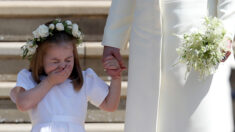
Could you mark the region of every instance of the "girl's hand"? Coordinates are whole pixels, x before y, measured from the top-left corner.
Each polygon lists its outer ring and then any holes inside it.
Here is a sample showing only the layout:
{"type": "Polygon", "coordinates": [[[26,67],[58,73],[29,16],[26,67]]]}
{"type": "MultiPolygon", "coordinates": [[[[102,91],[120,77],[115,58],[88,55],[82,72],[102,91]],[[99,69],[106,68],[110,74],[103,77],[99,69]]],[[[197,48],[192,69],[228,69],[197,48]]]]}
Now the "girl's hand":
{"type": "Polygon", "coordinates": [[[121,77],[121,73],[124,69],[121,68],[119,62],[112,56],[106,56],[108,57],[104,58],[104,63],[103,61],[104,68],[106,71],[106,73],[114,79],[116,78],[120,78],[121,77]]]}
{"type": "Polygon", "coordinates": [[[64,69],[62,68],[58,68],[49,74],[47,78],[48,82],[53,86],[64,82],[70,75],[72,71],[72,66],[70,65],[66,65],[64,69]]]}
{"type": "Polygon", "coordinates": [[[224,57],[222,61],[220,62],[225,62],[231,54],[231,51],[230,51],[232,47],[232,41],[230,40],[228,40],[228,48],[227,46],[228,50],[229,51],[224,51],[226,52],[224,57]]]}

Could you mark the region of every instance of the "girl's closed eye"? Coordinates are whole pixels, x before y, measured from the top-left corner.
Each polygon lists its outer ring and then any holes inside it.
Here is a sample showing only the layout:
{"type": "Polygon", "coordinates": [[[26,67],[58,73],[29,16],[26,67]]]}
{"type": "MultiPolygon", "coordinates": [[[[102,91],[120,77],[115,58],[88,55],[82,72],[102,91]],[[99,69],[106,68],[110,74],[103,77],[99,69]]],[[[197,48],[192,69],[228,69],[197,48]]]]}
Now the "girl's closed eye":
{"type": "Polygon", "coordinates": [[[66,58],[65,62],[71,62],[73,60],[73,56],[69,56],[71,57],[66,58]]]}
{"type": "Polygon", "coordinates": [[[52,58],[50,61],[50,63],[57,64],[60,62],[59,59],[55,58],[52,58]]]}
{"type": "MultiPolygon", "coordinates": [[[[53,59],[52,58],[51,63],[56,64],[60,64],[58,63],[63,62],[58,59],[53,59]]],[[[64,62],[70,63],[71,61],[72,63],[73,57],[74,56],[69,56],[71,57],[66,58],[64,62]]]]}
{"type": "Polygon", "coordinates": [[[54,61],[51,63],[57,64],[60,62],[58,61],[54,61]]]}

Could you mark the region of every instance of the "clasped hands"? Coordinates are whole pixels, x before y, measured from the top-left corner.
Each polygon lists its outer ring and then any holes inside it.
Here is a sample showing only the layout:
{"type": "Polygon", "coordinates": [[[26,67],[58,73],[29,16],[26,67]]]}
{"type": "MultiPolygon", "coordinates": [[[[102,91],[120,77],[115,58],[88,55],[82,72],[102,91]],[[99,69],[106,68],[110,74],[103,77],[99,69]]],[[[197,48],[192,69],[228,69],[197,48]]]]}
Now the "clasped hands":
{"type": "Polygon", "coordinates": [[[104,69],[108,75],[112,77],[112,79],[116,79],[121,77],[121,75],[122,71],[126,70],[126,66],[125,68],[122,58],[120,54],[120,49],[114,47],[104,46],[103,56],[102,60],[104,69]]]}

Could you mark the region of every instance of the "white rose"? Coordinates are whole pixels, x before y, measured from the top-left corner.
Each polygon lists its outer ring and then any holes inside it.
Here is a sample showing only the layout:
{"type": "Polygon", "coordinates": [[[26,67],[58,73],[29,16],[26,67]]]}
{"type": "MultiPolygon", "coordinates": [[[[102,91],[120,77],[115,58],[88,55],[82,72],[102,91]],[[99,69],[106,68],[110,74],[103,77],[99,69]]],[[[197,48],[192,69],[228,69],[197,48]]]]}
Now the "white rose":
{"type": "Polygon", "coordinates": [[[28,52],[31,56],[32,55],[36,52],[36,48],[34,47],[30,48],[29,48],[28,52]]]}
{"type": "Polygon", "coordinates": [[[59,18],[55,19],[56,21],[61,22],[61,20],[62,19],[59,18]]]}
{"type": "Polygon", "coordinates": [[[33,34],[34,38],[39,38],[40,36],[38,30],[34,30],[36,31],[33,31],[33,34]]]}
{"type": "Polygon", "coordinates": [[[40,25],[33,33],[34,37],[36,38],[43,37],[41,38],[46,37],[49,35],[49,29],[46,25],[42,24],[44,25],[40,25]]]}
{"type": "Polygon", "coordinates": [[[54,30],[55,26],[54,24],[50,24],[49,27],[49,29],[54,30]]]}
{"type": "Polygon", "coordinates": [[[31,55],[33,55],[35,53],[38,46],[36,45],[34,46],[30,48],[29,47],[29,52],[27,52],[31,55]]]}
{"type": "Polygon", "coordinates": [[[56,29],[59,31],[63,31],[64,29],[64,25],[61,23],[57,23],[56,25],[56,29]]]}
{"type": "Polygon", "coordinates": [[[73,24],[72,31],[73,36],[77,38],[81,36],[81,32],[79,31],[78,26],[77,24],[73,24]]]}
{"type": "Polygon", "coordinates": [[[38,46],[37,45],[33,45],[33,41],[28,41],[26,47],[28,50],[28,54],[30,55],[34,54],[38,46]]]}
{"type": "Polygon", "coordinates": [[[72,25],[72,22],[70,20],[66,20],[66,24],[68,25],[72,25]]]}
{"type": "Polygon", "coordinates": [[[29,48],[32,47],[33,47],[33,41],[28,41],[27,44],[29,48]]]}
{"type": "Polygon", "coordinates": [[[82,35],[80,31],[78,31],[77,34],[78,37],[81,38],[81,34],[82,35]]]}
{"type": "Polygon", "coordinates": [[[69,25],[68,28],[71,29],[72,29],[72,25],[69,25]]]}

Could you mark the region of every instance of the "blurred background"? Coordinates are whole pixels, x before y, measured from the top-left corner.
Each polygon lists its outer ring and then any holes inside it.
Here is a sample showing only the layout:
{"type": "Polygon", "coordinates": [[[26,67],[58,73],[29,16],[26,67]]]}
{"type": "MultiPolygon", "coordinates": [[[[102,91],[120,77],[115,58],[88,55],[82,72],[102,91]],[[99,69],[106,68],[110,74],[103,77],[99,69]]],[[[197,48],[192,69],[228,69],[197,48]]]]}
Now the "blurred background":
{"type": "MultiPolygon", "coordinates": [[[[29,62],[21,59],[20,47],[24,44],[27,39],[31,38],[32,32],[39,25],[56,18],[68,19],[79,24],[85,36],[84,43],[78,47],[78,50],[80,58],[81,67],[85,69],[89,67],[93,68],[101,78],[109,83],[110,79],[103,70],[101,61],[101,57],[103,49],[101,42],[104,28],[109,8],[111,4],[111,0],[57,0],[53,1],[43,0],[36,0],[32,1],[28,0],[21,1],[17,0],[0,0],[0,132],[29,132],[31,127],[30,121],[27,113],[18,111],[14,103],[9,98],[10,89],[13,88],[16,82],[17,73],[24,68],[28,68],[29,62]]],[[[87,132],[122,132],[124,128],[127,80],[127,70],[123,74],[121,98],[120,104],[118,110],[112,113],[103,111],[89,104],[86,122],[86,128],[87,132]]],[[[235,66],[231,66],[231,76],[230,80],[232,88],[235,92],[235,66]]],[[[120,52],[123,56],[126,66],[128,66],[128,49],[120,52]]],[[[231,98],[235,98],[235,94],[231,93],[231,98]]]]}

